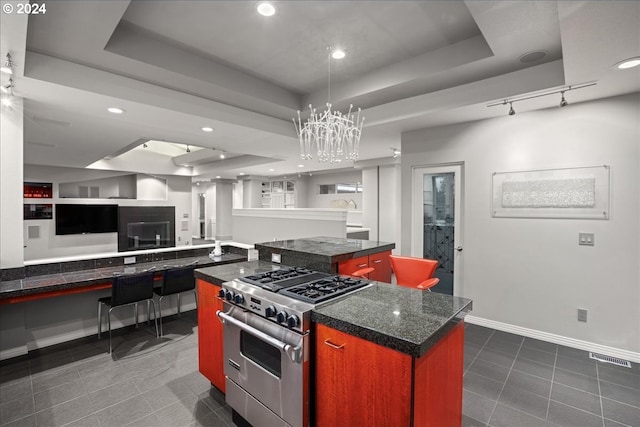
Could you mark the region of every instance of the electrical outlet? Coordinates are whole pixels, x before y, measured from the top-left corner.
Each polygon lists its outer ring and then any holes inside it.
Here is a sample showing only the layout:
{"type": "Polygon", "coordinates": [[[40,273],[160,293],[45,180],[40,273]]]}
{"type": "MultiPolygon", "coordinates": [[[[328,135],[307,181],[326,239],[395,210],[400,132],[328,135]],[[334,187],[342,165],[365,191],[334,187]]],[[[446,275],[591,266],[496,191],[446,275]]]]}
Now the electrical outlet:
{"type": "Polygon", "coordinates": [[[595,240],[595,238],[594,233],[579,233],[579,245],[594,246],[595,240]]]}
{"type": "Polygon", "coordinates": [[[133,264],[136,263],[136,257],[134,256],[130,257],[125,257],[123,261],[125,265],[129,264],[133,264]]]}
{"type": "Polygon", "coordinates": [[[275,263],[281,263],[281,254],[272,253],[271,256],[271,261],[275,263]]]}
{"type": "Polygon", "coordinates": [[[577,311],[578,317],[578,321],[583,322],[587,322],[587,309],[580,309],[580,307],[577,311]]]}

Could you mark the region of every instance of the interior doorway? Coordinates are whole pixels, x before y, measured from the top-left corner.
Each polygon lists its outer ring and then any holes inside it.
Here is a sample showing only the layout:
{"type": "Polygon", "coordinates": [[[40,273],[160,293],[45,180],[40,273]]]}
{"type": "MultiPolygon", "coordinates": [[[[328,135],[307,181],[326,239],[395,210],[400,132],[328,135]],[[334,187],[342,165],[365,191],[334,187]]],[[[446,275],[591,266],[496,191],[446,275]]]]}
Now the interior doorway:
{"type": "Polygon", "coordinates": [[[461,283],[459,271],[462,259],[461,232],[461,184],[462,164],[444,166],[420,167],[414,168],[413,180],[412,235],[412,256],[438,260],[438,267],[434,275],[440,279],[439,284],[432,288],[432,291],[458,296],[461,283]]]}
{"type": "Polygon", "coordinates": [[[205,193],[198,193],[199,223],[199,234],[201,239],[206,239],[205,214],[205,203],[206,205],[205,193]]]}

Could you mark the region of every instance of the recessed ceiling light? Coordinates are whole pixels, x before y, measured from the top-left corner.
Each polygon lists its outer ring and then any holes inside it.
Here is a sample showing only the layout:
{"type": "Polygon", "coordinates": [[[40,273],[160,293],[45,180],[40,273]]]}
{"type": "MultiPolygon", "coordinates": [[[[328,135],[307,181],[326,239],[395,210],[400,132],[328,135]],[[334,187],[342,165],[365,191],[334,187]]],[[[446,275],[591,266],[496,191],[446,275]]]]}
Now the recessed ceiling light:
{"type": "Polygon", "coordinates": [[[640,57],[635,57],[627,59],[616,64],[616,68],[621,69],[626,69],[635,67],[639,65],[640,65],[640,57]]]}
{"type": "Polygon", "coordinates": [[[346,55],[346,54],[343,50],[339,49],[335,49],[332,53],[332,58],[337,59],[341,59],[345,57],[346,55]]]}
{"type": "Polygon", "coordinates": [[[224,150],[219,156],[220,159],[225,159],[226,156],[224,150]]]}
{"type": "Polygon", "coordinates": [[[303,168],[305,166],[303,164],[299,164],[298,166],[299,168],[303,168]]]}
{"type": "Polygon", "coordinates": [[[220,179],[222,177],[218,175],[217,177],[216,175],[216,179],[220,179]]]}
{"type": "Polygon", "coordinates": [[[1,104],[6,107],[11,107],[12,105],[12,99],[9,97],[3,97],[1,101],[1,104]]]}
{"type": "Polygon", "coordinates": [[[267,170],[270,172],[272,172],[276,170],[272,168],[271,168],[267,170]]]}
{"type": "Polygon", "coordinates": [[[203,130],[201,131],[208,132],[212,132],[214,128],[207,126],[200,128],[203,130]]]}
{"type": "Polygon", "coordinates": [[[260,2],[257,6],[257,12],[263,16],[269,17],[275,15],[276,11],[276,8],[272,3],[268,2],[260,2]]]}
{"type": "Polygon", "coordinates": [[[117,107],[110,107],[106,110],[108,110],[108,112],[115,114],[121,114],[125,112],[125,110],[117,107]]]}

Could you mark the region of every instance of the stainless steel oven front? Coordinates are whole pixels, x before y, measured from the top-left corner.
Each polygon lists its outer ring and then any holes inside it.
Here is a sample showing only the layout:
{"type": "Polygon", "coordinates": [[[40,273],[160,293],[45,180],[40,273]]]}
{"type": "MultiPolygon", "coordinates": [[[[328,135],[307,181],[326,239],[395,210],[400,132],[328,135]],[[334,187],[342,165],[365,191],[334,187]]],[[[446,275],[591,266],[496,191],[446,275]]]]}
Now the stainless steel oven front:
{"type": "Polygon", "coordinates": [[[247,421],[255,426],[278,426],[307,427],[309,423],[309,333],[300,333],[277,324],[251,312],[225,302],[223,311],[216,313],[224,326],[224,355],[226,382],[226,402],[247,421]]]}

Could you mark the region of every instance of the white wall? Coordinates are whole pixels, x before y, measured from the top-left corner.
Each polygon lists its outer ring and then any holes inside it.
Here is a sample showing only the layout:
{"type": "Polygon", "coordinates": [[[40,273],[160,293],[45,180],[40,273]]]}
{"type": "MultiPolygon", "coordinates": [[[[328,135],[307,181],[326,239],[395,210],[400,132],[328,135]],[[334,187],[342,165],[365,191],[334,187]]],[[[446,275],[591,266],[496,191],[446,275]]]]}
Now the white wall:
{"type": "MultiPolygon", "coordinates": [[[[166,200],[97,199],[79,199],[59,198],[58,189],[58,183],[63,182],[81,181],[123,175],[117,172],[71,168],[51,167],[35,165],[24,165],[24,181],[41,182],[53,182],[53,199],[29,200],[30,202],[45,203],[91,203],[104,204],[111,203],[123,206],[175,206],[176,222],[176,246],[191,245],[191,230],[181,231],[181,224],[185,213],[189,215],[188,221],[191,221],[191,178],[179,176],[161,176],[160,180],[166,180],[167,185],[164,191],[167,195],[166,200]]],[[[42,259],[85,254],[118,252],[117,233],[107,233],[80,235],[65,235],[59,236],[55,234],[55,220],[29,220],[23,222],[22,233],[24,237],[24,260],[42,259]],[[35,239],[28,239],[28,226],[40,226],[40,237],[35,239]]],[[[142,185],[137,194],[148,199],[157,196],[157,183],[150,178],[145,178],[148,185],[142,185]],[[152,194],[146,191],[149,187],[152,194]]]]}
{"type": "MultiPolygon", "coordinates": [[[[362,181],[362,170],[354,170],[346,172],[324,173],[314,174],[307,179],[306,192],[306,203],[303,207],[312,208],[332,208],[331,201],[336,200],[343,199],[348,201],[353,200],[357,206],[357,210],[361,210],[362,204],[362,193],[344,194],[337,194],[323,195],[319,194],[319,185],[324,184],[354,183],[362,181]]],[[[368,190],[364,188],[365,193],[368,190]]]]}
{"type": "Polygon", "coordinates": [[[22,204],[23,186],[22,182],[23,166],[23,99],[15,97],[13,108],[2,107],[0,113],[0,173],[0,223],[0,268],[14,268],[23,266],[23,237],[20,225],[23,221],[23,209],[22,204]]]}
{"type": "Polygon", "coordinates": [[[338,209],[306,209],[288,208],[276,209],[258,208],[256,209],[234,209],[232,219],[233,241],[241,243],[252,244],[277,240],[322,236],[346,238],[346,230],[347,211],[338,209]]]}
{"type": "Polygon", "coordinates": [[[472,316],[635,353],[640,352],[640,103],[638,93],[632,95],[520,114],[488,120],[416,131],[402,135],[402,253],[410,254],[411,220],[411,172],[413,166],[464,162],[464,252],[462,296],[474,299],[472,316]],[[611,216],[609,220],[494,218],[490,215],[491,193],[491,176],[493,172],[603,165],[611,165],[611,216]],[[595,247],[578,246],[578,232],[595,232],[595,247]],[[576,311],[578,307],[588,309],[588,323],[578,323],[576,311]]]}

